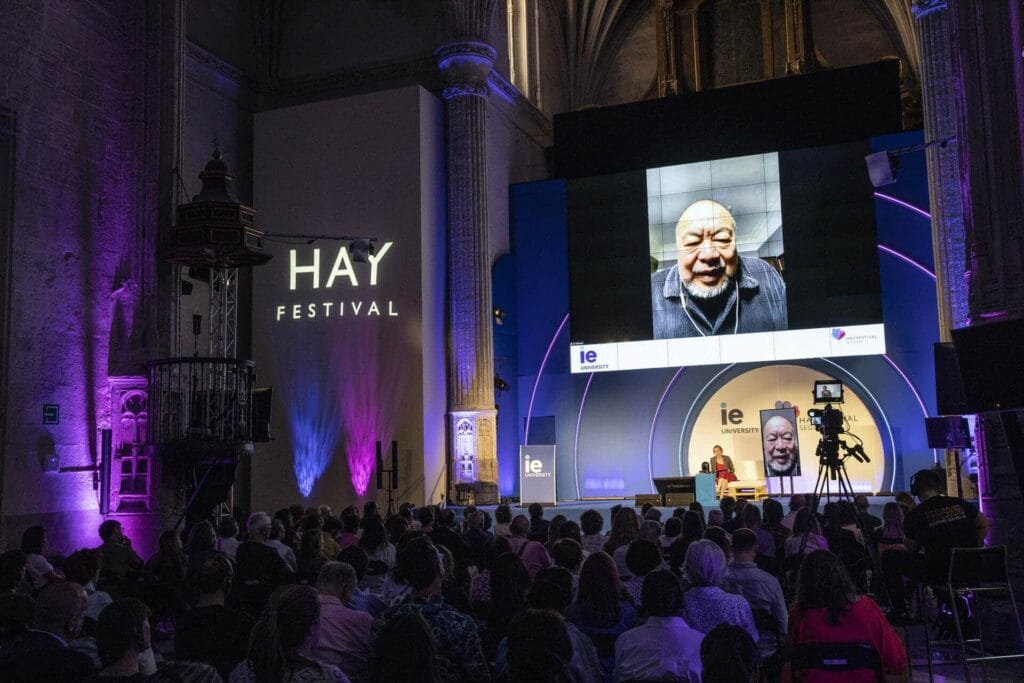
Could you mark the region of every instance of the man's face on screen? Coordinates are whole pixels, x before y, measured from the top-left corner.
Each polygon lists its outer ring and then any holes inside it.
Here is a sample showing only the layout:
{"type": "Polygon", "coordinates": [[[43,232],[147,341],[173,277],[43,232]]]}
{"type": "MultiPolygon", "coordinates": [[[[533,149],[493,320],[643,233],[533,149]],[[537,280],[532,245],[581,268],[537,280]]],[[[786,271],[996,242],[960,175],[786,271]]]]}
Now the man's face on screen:
{"type": "Polygon", "coordinates": [[[712,298],[723,293],[736,274],[739,262],[736,246],[735,223],[729,211],[719,203],[709,200],[701,200],[691,205],[683,212],[676,226],[676,236],[680,277],[683,285],[691,295],[700,298],[712,298]]]}
{"type": "Polygon", "coordinates": [[[769,471],[779,475],[788,474],[792,469],[798,458],[798,450],[794,427],[789,420],[781,416],[774,416],[765,423],[763,429],[763,438],[764,454],[769,471]]]}

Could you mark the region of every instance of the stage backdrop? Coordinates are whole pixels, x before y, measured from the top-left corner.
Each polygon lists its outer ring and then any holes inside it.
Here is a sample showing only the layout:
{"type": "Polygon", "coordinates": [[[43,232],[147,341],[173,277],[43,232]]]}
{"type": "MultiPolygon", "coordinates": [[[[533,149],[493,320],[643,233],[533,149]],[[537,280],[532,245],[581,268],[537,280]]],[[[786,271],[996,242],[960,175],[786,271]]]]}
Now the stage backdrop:
{"type": "Polygon", "coordinates": [[[273,387],[273,442],[257,445],[251,473],[252,509],[272,510],[292,502],[342,504],[357,498],[385,500],[375,487],[374,441],[399,442],[399,501],[436,502],[443,491],[445,383],[443,322],[444,302],[443,112],[441,103],[420,87],[409,88],[263,112],[255,116],[255,202],[258,226],[273,234],[376,237],[375,252],[365,264],[357,262],[349,240],[294,238],[277,239],[269,245],[274,260],[254,272],[253,335],[259,385],[273,387]]]}

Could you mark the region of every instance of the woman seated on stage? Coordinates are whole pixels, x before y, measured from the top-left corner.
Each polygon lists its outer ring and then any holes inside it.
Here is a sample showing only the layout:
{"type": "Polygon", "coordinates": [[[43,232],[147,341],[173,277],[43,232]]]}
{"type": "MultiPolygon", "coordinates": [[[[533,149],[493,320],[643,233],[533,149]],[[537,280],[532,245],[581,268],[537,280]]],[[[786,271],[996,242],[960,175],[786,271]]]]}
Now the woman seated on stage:
{"type": "MultiPolygon", "coordinates": [[[[869,643],[878,653],[887,674],[899,674],[906,669],[907,656],[902,641],[892,628],[876,603],[870,598],[859,594],[838,557],[829,551],[818,550],[804,558],[799,575],[795,604],[790,615],[787,642],[791,649],[806,643],[852,642],[869,643]]],[[[803,680],[813,683],[832,681],[856,682],[876,680],[873,671],[851,671],[842,673],[812,672],[803,680]]],[[[784,672],[781,680],[790,680],[789,672],[784,672]]]]}
{"type": "Polygon", "coordinates": [[[716,493],[719,498],[726,494],[729,483],[737,480],[733,463],[730,456],[724,455],[722,447],[716,444],[713,448],[713,456],[709,463],[711,471],[716,476],[716,493]]]}

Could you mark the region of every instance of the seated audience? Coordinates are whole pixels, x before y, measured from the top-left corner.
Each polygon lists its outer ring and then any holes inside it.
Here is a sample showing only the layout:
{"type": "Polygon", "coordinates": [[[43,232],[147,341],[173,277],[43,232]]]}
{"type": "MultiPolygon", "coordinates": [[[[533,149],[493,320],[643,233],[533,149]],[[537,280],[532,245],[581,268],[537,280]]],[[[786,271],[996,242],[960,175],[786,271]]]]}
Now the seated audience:
{"type": "Polygon", "coordinates": [[[567,539],[574,541],[582,548],[582,531],[578,523],[571,520],[568,520],[561,525],[560,530],[560,540],[567,539]]]}
{"type": "Polygon", "coordinates": [[[584,550],[588,553],[596,552],[602,549],[607,540],[606,536],[602,532],[604,523],[604,519],[600,512],[592,509],[589,509],[582,513],[580,520],[580,525],[582,533],[582,540],[581,544],[584,550]]]}
{"type": "Polygon", "coordinates": [[[626,563],[631,577],[624,582],[624,587],[629,598],[638,609],[641,603],[641,595],[644,577],[651,572],[662,566],[662,555],[659,545],[652,541],[644,538],[638,538],[629,545],[626,555],[626,563]]]}
{"type": "Polygon", "coordinates": [[[26,555],[20,550],[10,550],[0,555],[0,647],[13,638],[26,632],[31,622],[34,603],[33,598],[21,590],[26,582],[26,555]]]}
{"type": "Polygon", "coordinates": [[[584,552],[581,546],[574,540],[568,538],[564,538],[557,541],[552,550],[552,558],[555,566],[563,568],[570,572],[572,579],[572,589],[571,598],[575,598],[579,572],[584,560],[584,552]]]}
{"type": "Polygon", "coordinates": [[[778,578],[759,568],[754,560],[757,553],[757,539],[749,529],[740,529],[732,536],[733,560],[728,566],[721,585],[726,591],[743,597],[749,603],[759,633],[758,646],[763,659],[767,660],[776,654],[788,628],[788,610],[778,578]],[[761,622],[758,618],[759,614],[764,615],[761,622]]]}
{"type": "Polygon", "coordinates": [[[316,588],[320,592],[321,608],[319,640],[313,651],[316,660],[337,666],[355,683],[367,680],[370,655],[369,636],[374,620],[368,613],[348,607],[356,582],[356,571],[347,564],[332,561],[322,565],[316,583],[316,588]]]}
{"type": "Polygon", "coordinates": [[[561,514],[556,514],[550,521],[548,525],[548,536],[545,543],[546,547],[550,552],[555,543],[562,538],[561,530],[563,525],[568,521],[565,515],[561,514]]]}
{"type": "Polygon", "coordinates": [[[508,628],[508,659],[509,681],[546,683],[567,682],[574,680],[571,670],[571,664],[573,652],[572,643],[563,617],[553,610],[525,609],[516,614],[508,628]]]}
{"type": "Polygon", "coordinates": [[[407,612],[390,620],[375,633],[369,683],[393,683],[399,681],[406,683],[442,683],[439,673],[439,661],[437,644],[430,626],[418,612],[407,612]]]}
{"type": "Polygon", "coordinates": [[[629,571],[625,561],[625,555],[630,543],[639,537],[639,520],[634,510],[630,508],[620,508],[614,515],[612,519],[612,527],[604,546],[603,551],[613,559],[619,576],[629,576],[629,571]]]}
{"type": "MultiPolygon", "coordinates": [[[[367,553],[368,565],[365,577],[359,587],[374,594],[382,594],[386,575],[396,562],[396,549],[387,539],[387,535],[382,520],[377,516],[365,517],[362,523],[362,536],[357,544],[367,553]]],[[[435,529],[434,534],[452,534],[451,530],[440,526],[435,529]]]]}
{"type": "Polygon", "coordinates": [[[793,534],[784,542],[784,549],[786,557],[796,556],[801,554],[805,555],[816,550],[827,550],[829,546],[827,539],[823,536],[816,516],[812,514],[809,508],[804,507],[799,510],[794,523],[793,534]]]}
{"type": "Polygon", "coordinates": [[[298,572],[298,567],[297,560],[293,548],[285,543],[286,532],[284,522],[277,517],[272,520],[271,530],[266,545],[276,550],[281,557],[285,562],[291,572],[298,572]]]}
{"type": "Polygon", "coordinates": [[[894,502],[888,502],[883,509],[883,525],[876,530],[875,540],[879,557],[889,550],[906,550],[904,526],[904,514],[902,506],[894,502]]]}
{"type": "Polygon", "coordinates": [[[312,653],[319,639],[320,600],[317,591],[309,586],[287,586],[273,595],[259,621],[254,626],[247,656],[230,674],[229,683],[252,683],[267,681],[348,682],[343,672],[333,665],[317,662],[312,653]]]}
{"type": "Polygon", "coordinates": [[[521,559],[516,554],[506,553],[498,558],[490,574],[490,598],[487,606],[485,622],[486,626],[481,634],[484,652],[488,660],[493,660],[500,640],[505,637],[510,622],[517,612],[525,606],[526,594],[532,581],[521,559]]]}
{"type": "Polygon", "coordinates": [[[237,597],[239,607],[255,619],[260,615],[270,595],[279,586],[289,573],[287,566],[278,553],[271,547],[266,545],[271,525],[270,517],[265,512],[253,512],[247,521],[248,540],[240,544],[237,551],[237,559],[234,577],[233,592],[237,597]]]}
{"type": "Polygon", "coordinates": [[[225,555],[219,554],[208,559],[195,575],[195,584],[200,595],[193,609],[182,613],[175,622],[174,651],[176,659],[203,662],[211,665],[226,679],[237,664],[245,658],[248,651],[249,638],[254,623],[253,619],[244,613],[226,607],[225,600],[230,591],[232,580],[232,565],[225,555]]]}
{"type": "Polygon", "coordinates": [[[732,558],[732,549],[731,534],[720,527],[713,526],[709,526],[705,533],[705,539],[713,542],[721,549],[725,556],[728,563],[732,558]]]}
{"type": "Polygon", "coordinates": [[[402,602],[384,610],[374,622],[371,641],[375,648],[377,639],[393,620],[410,613],[420,614],[429,624],[438,648],[438,676],[445,681],[489,681],[490,674],[481,646],[480,635],[473,619],[446,604],[441,596],[443,584],[443,574],[437,550],[429,539],[421,536],[410,541],[398,551],[397,570],[412,590],[411,595],[402,602]]]}
{"type": "Polygon", "coordinates": [[[511,508],[506,504],[501,504],[495,510],[495,520],[494,533],[495,537],[511,537],[510,525],[512,520],[511,508]]]}
{"type": "Polygon", "coordinates": [[[187,568],[187,580],[204,565],[207,560],[216,555],[223,555],[215,549],[216,533],[212,524],[205,520],[194,525],[189,531],[186,549],[188,559],[187,568]]]}
{"type": "MultiPolygon", "coordinates": [[[[615,641],[618,636],[636,625],[638,618],[636,609],[627,598],[614,563],[606,553],[600,551],[590,555],[584,562],[580,572],[579,585],[576,600],[567,611],[567,618],[593,640],[605,675],[610,675],[614,665],[615,641]]],[[[622,514],[628,513],[635,516],[632,510],[625,510],[622,514]]]]}
{"type": "Polygon", "coordinates": [[[346,548],[339,553],[338,560],[351,566],[355,572],[357,582],[353,589],[349,604],[354,609],[366,612],[375,618],[386,606],[380,597],[360,588],[359,584],[365,576],[368,565],[368,559],[365,551],[357,545],[353,545],[346,548]]]}
{"type": "Polygon", "coordinates": [[[41,526],[31,526],[23,532],[21,543],[21,549],[26,558],[26,569],[32,591],[37,592],[49,583],[60,580],[61,576],[57,574],[54,568],[44,556],[46,545],[46,529],[41,526]]]}
{"type": "Polygon", "coordinates": [[[530,523],[529,527],[528,536],[529,540],[546,543],[548,539],[548,530],[550,522],[544,518],[544,510],[542,505],[538,503],[531,503],[528,508],[529,518],[530,523]]]}
{"type": "Polygon", "coordinates": [[[869,533],[882,526],[883,520],[869,513],[869,501],[867,496],[863,494],[857,494],[854,499],[854,504],[857,510],[858,522],[869,533]]]}
{"type": "Polygon", "coordinates": [[[678,517],[673,516],[665,521],[662,534],[659,540],[660,545],[664,554],[667,554],[668,550],[672,543],[679,539],[682,533],[682,519],[678,517]]]}
{"type": "Polygon", "coordinates": [[[789,501],[789,513],[781,520],[781,524],[791,531],[795,530],[794,529],[797,515],[801,509],[805,508],[807,504],[805,496],[801,494],[794,494],[789,501]]]}
{"type": "Polygon", "coordinates": [[[102,553],[101,575],[107,580],[112,581],[119,587],[124,587],[126,580],[130,574],[140,572],[144,567],[144,562],[131,547],[131,539],[125,535],[121,523],[115,520],[106,520],[99,526],[99,535],[103,544],[98,548],[102,553]]]}
{"type": "Polygon", "coordinates": [[[943,495],[944,483],[939,472],[930,469],[917,471],[912,480],[912,489],[921,502],[904,516],[905,550],[890,550],[882,556],[883,573],[894,611],[901,616],[906,609],[905,590],[902,577],[934,582],[944,582],[947,575],[952,547],[976,547],[981,545],[987,532],[987,520],[977,507],[959,498],[943,495]]]}
{"type": "Polygon", "coordinates": [[[233,517],[228,516],[221,519],[217,526],[217,541],[215,547],[233,561],[236,559],[236,553],[239,543],[237,537],[239,533],[239,525],[233,517]]]}
{"type": "Polygon", "coordinates": [[[683,681],[701,683],[700,649],[704,635],[689,626],[680,615],[683,605],[683,593],[678,577],[666,570],[657,570],[646,574],[642,588],[641,615],[647,618],[643,624],[627,631],[618,638],[615,647],[614,679],[620,681],[683,681]]]}
{"type": "Polygon", "coordinates": [[[82,681],[94,673],[94,664],[89,656],[69,649],[68,643],[79,636],[87,607],[87,593],[78,583],[58,581],[44,587],[36,597],[30,630],[7,643],[0,651],[0,672],[8,683],[56,683],[82,681]]]}
{"type": "MultiPolygon", "coordinates": [[[[870,598],[859,594],[838,557],[828,551],[818,550],[805,557],[800,568],[795,602],[790,615],[787,643],[791,649],[808,642],[866,642],[872,645],[879,654],[885,671],[892,675],[902,673],[906,666],[906,654],[902,641],[889,624],[876,603],[870,598]]],[[[876,680],[872,671],[842,673],[810,672],[804,680],[814,683],[828,681],[842,681],[851,683],[876,680]]]]}
{"type": "Polygon", "coordinates": [[[701,646],[700,654],[703,671],[704,681],[726,683],[759,683],[764,680],[759,652],[754,642],[744,629],[730,624],[719,624],[705,636],[701,646]]]}
{"type": "Polygon", "coordinates": [[[826,532],[829,550],[833,552],[843,563],[851,577],[861,590],[866,590],[866,573],[872,566],[865,539],[858,526],[857,509],[851,501],[842,500],[837,503],[833,521],[826,532]]]}
{"type": "Polygon", "coordinates": [[[508,540],[512,551],[521,558],[531,578],[541,569],[551,566],[552,561],[543,543],[528,539],[529,527],[529,522],[525,516],[517,515],[512,521],[510,528],[511,535],[508,540]]]}
{"type": "Polygon", "coordinates": [[[318,528],[307,528],[300,533],[300,544],[296,557],[298,569],[294,577],[296,582],[305,585],[310,585],[314,584],[320,568],[329,560],[323,548],[323,532],[318,528]]]}
{"type": "Polygon", "coordinates": [[[725,521],[725,516],[722,510],[717,508],[714,508],[708,512],[706,523],[707,527],[716,526],[721,527],[725,521]]]}
{"type": "Polygon", "coordinates": [[[354,512],[344,512],[341,517],[341,530],[338,534],[336,540],[341,550],[358,543],[359,539],[359,529],[361,521],[358,515],[354,512]]]}
{"type": "Polygon", "coordinates": [[[87,626],[83,628],[90,635],[98,620],[100,613],[113,602],[111,596],[105,592],[96,589],[96,584],[99,579],[101,560],[99,551],[83,549],[75,552],[66,559],[63,568],[66,579],[82,585],[86,590],[88,597],[86,613],[87,626]]]}
{"type": "Polygon", "coordinates": [[[686,574],[693,587],[685,592],[683,617],[689,625],[705,634],[721,623],[733,624],[746,630],[757,643],[758,636],[750,606],[744,598],[726,592],[720,587],[726,568],[726,558],[720,547],[708,539],[694,542],[689,548],[685,561],[686,574]]]}
{"type": "Polygon", "coordinates": [[[743,524],[741,528],[745,528],[753,532],[757,540],[756,556],[759,566],[771,568],[774,564],[776,555],[775,537],[763,528],[761,511],[754,504],[748,504],[743,511],[743,524]]]}
{"type": "Polygon", "coordinates": [[[102,611],[96,627],[96,646],[103,669],[89,681],[118,681],[133,682],[145,680],[146,676],[140,669],[141,656],[150,648],[150,626],[149,622],[150,610],[143,602],[132,598],[124,598],[116,601],[102,611]]]}

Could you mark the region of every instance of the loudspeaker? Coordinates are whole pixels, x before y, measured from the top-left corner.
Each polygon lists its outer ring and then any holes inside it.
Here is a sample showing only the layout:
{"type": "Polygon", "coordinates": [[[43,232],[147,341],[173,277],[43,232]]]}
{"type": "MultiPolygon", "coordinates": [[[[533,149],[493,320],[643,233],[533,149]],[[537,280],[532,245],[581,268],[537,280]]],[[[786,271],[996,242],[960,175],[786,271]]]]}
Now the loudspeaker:
{"type": "Polygon", "coordinates": [[[663,502],[661,494],[635,494],[635,507],[640,508],[649,503],[655,506],[661,506],[663,502]]]}
{"type": "Polygon", "coordinates": [[[956,351],[952,343],[944,342],[934,343],[934,362],[936,386],[936,396],[937,410],[940,415],[961,415],[967,413],[967,408],[964,397],[956,351]]]}
{"type": "Polygon", "coordinates": [[[928,444],[928,448],[941,449],[964,449],[972,447],[967,419],[959,416],[950,416],[946,417],[926,418],[925,422],[928,444]]]}
{"type": "Polygon", "coordinates": [[[272,388],[255,388],[252,393],[252,441],[257,442],[271,442],[272,388]]]}
{"type": "Polygon", "coordinates": [[[1024,409],[1024,365],[1021,361],[1021,340],[1024,336],[1024,319],[1013,319],[952,330],[953,342],[956,352],[966,407],[965,413],[973,414],[1024,409]]]}
{"type": "Polygon", "coordinates": [[[382,443],[378,440],[375,445],[376,451],[375,450],[376,488],[379,490],[384,488],[383,481],[383,470],[384,468],[382,452],[382,443]]]}
{"type": "Polygon", "coordinates": [[[682,507],[688,506],[695,501],[695,494],[691,492],[669,492],[664,495],[664,506],[669,508],[682,507]]]}
{"type": "Polygon", "coordinates": [[[397,490],[398,486],[398,448],[397,441],[392,441],[391,446],[391,473],[390,471],[391,484],[390,488],[393,490],[397,490]]]}

